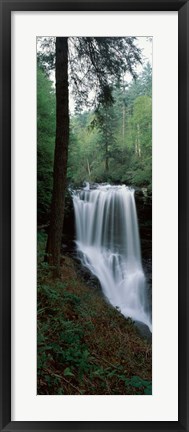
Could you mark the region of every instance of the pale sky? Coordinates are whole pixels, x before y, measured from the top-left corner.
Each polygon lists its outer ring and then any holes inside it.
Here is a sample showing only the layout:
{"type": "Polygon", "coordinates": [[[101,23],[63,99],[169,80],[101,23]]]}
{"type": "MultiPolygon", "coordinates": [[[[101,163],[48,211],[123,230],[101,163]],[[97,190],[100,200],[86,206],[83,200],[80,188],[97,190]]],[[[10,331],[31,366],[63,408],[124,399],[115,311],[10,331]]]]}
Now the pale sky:
{"type": "Polygon", "coordinates": [[[138,47],[142,49],[143,59],[143,64],[138,66],[137,70],[139,73],[143,71],[142,70],[145,64],[148,62],[152,65],[152,56],[153,42],[152,38],[148,37],[139,37],[138,39],[137,37],[138,43],[138,47]]]}

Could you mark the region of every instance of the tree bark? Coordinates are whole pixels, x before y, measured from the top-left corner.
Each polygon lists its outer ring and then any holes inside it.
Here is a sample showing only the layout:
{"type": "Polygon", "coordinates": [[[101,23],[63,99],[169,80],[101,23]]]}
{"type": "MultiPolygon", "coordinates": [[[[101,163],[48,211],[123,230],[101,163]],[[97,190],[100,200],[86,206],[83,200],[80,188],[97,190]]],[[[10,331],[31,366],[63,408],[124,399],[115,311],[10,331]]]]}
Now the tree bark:
{"type": "Polygon", "coordinates": [[[107,141],[106,143],[106,149],[105,164],[105,169],[107,175],[109,171],[109,161],[108,148],[107,141]]]}
{"type": "Polygon", "coordinates": [[[140,136],[140,126],[141,125],[137,124],[137,137],[138,149],[138,153],[139,159],[141,156],[141,151],[140,136]]]}
{"type": "Polygon", "coordinates": [[[122,137],[123,147],[124,149],[125,135],[125,104],[123,103],[122,118],[122,137]]]}
{"type": "Polygon", "coordinates": [[[54,275],[59,277],[60,271],[60,256],[62,236],[64,216],[64,209],[66,185],[67,161],[69,134],[69,106],[68,101],[69,97],[68,88],[68,38],[64,37],[57,37],[56,40],[56,136],[54,162],[53,185],[51,212],[50,223],[47,242],[46,255],[48,263],[54,267],[54,275]]]}
{"type": "Polygon", "coordinates": [[[108,175],[109,169],[109,153],[108,149],[109,151],[108,144],[108,133],[107,129],[108,127],[108,122],[107,107],[105,110],[105,170],[107,175],[108,175]]]}
{"type": "Polygon", "coordinates": [[[90,179],[91,175],[91,173],[89,161],[87,158],[87,169],[89,177],[90,179]]]}

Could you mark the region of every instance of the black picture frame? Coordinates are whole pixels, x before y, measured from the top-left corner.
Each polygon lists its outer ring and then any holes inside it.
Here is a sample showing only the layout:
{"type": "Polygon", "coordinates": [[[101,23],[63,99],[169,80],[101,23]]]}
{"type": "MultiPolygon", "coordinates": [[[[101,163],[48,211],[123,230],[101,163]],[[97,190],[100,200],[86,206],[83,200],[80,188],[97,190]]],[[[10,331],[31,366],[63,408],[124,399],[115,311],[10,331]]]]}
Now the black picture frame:
{"type": "Polygon", "coordinates": [[[0,331],[1,335],[0,374],[1,381],[0,390],[0,431],[55,431],[59,430],[80,431],[88,430],[93,431],[116,431],[120,430],[133,431],[147,430],[152,431],[189,431],[189,358],[188,354],[189,348],[188,334],[189,326],[188,314],[189,308],[189,222],[189,173],[189,126],[189,17],[189,0],[122,0],[68,1],[60,0],[56,1],[48,0],[19,1],[0,0],[0,22],[1,34],[0,63],[1,67],[0,84],[1,88],[0,107],[1,132],[0,153],[1,174],[0,189],[0,274],[1,279],[0,290],[0,331]],[[11,422],[11,415],[11,11],[55,11],[65,11],[120,11],[178,11],[179,27],[179,109],[179,157],[178,161],[179,183],[179,299],[178,307],[179,325],[179,418],[177,422],[145,422],[136,421],[130,422],[94,422],[54,422],[50,421],[36,422],[29,421],[11,422]]]}

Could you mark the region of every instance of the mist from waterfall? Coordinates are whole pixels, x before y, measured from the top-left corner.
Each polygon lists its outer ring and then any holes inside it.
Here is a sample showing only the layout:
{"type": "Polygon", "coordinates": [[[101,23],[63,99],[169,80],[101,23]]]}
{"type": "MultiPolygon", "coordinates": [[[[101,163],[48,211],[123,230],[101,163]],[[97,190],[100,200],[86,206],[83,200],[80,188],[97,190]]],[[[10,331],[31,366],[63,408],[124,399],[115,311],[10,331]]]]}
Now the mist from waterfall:
{"type": "Polygon", "coordinates": [[[139,234],[136,207],[135,203],[134,190],[125,186],[98,185],[95,189],[90,190],[89,183],[85,188],[74,193],[73,198],[76,226],[76,242],[77,248],[82,264],[90,270],[99,280],[104,294],[107,299],[114,307],[118,308],[125,317],[130,317],[135,321],[141,322],[147,325],[151,331],[151,320],[147,295],[145,275],[142,266],[139,234]]]}

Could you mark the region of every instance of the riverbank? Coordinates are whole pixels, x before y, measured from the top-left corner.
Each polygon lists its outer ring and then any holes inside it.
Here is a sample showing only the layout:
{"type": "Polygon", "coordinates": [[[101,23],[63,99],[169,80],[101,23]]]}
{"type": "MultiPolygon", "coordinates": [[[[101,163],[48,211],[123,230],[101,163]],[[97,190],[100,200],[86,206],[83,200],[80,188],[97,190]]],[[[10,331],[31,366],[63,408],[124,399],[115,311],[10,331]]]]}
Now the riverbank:
{"type": "Polygon", "coordinates": [[[67,256],[62,257],[61,265],[62,273],[61,280],[55,281],[51,280],[50,270],[43,262],[43,257],[45,238],[44,234],[40,234],[38,241],[39,248],[38,261],[38,394],[89,394],[93,395],[102,394],[106,395],[127,394],[151,394],[152,354],[151,343],[141,336],[137,328],[130,319],[126,319],[115,309],[111,307],[99,293],[98,289],[87,285],[78,272],[77,267],[73,259],[67,256]]]}

